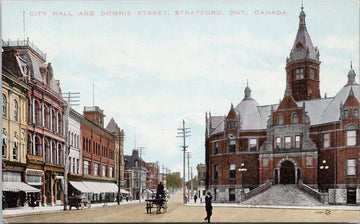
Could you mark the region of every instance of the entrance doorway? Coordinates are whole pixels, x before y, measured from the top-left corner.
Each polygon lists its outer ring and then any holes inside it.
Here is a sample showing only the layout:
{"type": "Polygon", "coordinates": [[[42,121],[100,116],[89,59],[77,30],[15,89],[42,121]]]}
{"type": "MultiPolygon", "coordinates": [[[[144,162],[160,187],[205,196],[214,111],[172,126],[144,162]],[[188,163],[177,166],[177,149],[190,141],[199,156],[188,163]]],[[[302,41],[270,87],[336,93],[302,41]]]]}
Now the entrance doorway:
{"type": "Polygon", "coordinates": [[[356,189],[354,188],[348,188],[347,191],[347,204],[356,204],[356,189]]]}
{"type": "Polygon", "coordinates": [[[295,184],[295,168],[292,162],[288,161],[284,161],[281,166],[280,171],[280,184],[295,184]]]}

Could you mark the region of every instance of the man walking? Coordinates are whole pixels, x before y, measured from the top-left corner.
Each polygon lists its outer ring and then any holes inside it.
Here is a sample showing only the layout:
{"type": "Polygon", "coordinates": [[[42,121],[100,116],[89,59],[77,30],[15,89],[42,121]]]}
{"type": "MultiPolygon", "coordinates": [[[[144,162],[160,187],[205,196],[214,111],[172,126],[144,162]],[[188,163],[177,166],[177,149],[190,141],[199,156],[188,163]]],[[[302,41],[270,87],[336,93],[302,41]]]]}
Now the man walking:
{"type": "Polygon", "coordinates": [[[210,218],[212,214],[212,208],[211,199],[212,201],[211,191],[207,191],[205,199],[205,206],[207,214],[207,218],[206,216],[204,220],[207,220],[209,224],[210,222],[210,218]]]}

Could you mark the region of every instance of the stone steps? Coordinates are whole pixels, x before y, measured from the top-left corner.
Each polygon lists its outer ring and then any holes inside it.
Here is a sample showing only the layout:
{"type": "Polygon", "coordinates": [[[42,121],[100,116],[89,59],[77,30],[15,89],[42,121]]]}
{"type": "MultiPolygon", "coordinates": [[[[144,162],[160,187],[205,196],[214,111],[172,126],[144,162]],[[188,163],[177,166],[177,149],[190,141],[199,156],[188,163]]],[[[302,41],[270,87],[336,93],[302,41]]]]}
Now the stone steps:
{"type": "Polygon", "coordinates": [[[310,195],[298,189],[296,185],[285,185],[279,184],[273,186],[268,190],[241,203],[245,205],[254,205],[252,206],[261,205],[271,205],[304,206],[318,206],[322,205],[321,203],[310,195]]]}

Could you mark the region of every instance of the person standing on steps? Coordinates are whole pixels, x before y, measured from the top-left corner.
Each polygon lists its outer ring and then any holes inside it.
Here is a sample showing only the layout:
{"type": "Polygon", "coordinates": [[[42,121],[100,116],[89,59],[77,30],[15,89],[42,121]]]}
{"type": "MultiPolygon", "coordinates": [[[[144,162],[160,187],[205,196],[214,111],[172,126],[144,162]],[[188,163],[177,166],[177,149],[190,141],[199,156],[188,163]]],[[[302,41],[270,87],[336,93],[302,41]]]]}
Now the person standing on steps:
{"type": "Polygon", "coordinates": [[[212,214],[212,208],[211,199],[212,201],[211,191],[207,191],[205,198],[205,206],[207,214],[207,216],[203,219],[205,220],[209,221],[207,222],[210,223],[210,218],[212,214]]]}
{"type": "Polygon", "coordinates": [[[197,199],[197,195],[195,193],[194,198],[194,203],[196,203],[197,199]]]}

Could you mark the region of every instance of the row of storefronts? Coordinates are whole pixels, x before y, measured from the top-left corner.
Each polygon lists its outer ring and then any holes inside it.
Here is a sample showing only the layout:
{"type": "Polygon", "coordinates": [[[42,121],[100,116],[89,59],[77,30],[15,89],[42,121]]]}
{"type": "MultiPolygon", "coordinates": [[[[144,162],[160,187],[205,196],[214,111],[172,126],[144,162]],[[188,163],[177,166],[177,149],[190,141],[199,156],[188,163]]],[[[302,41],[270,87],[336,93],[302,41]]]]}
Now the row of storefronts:
{"type": "Polygon", "coordinates": [[[60,81],[55,79],[54,73],[51,63],[46,62],[46,55],[28,40],[2,41],[2,153],[3,207],[60,205],[64,203],[64,197],[76,193],[84,196],[90,201],[115,200],[117,193],[117,184],[123,177],[123,132],[112,118],[106,127],[104,127],[104,112],[98,107],[85,107],[82,115],[70,107],[69,101],[71,94],[65,94],[61,92],[60,81]],[[87,187],[78,188],[83,185],[87,187]]]}

